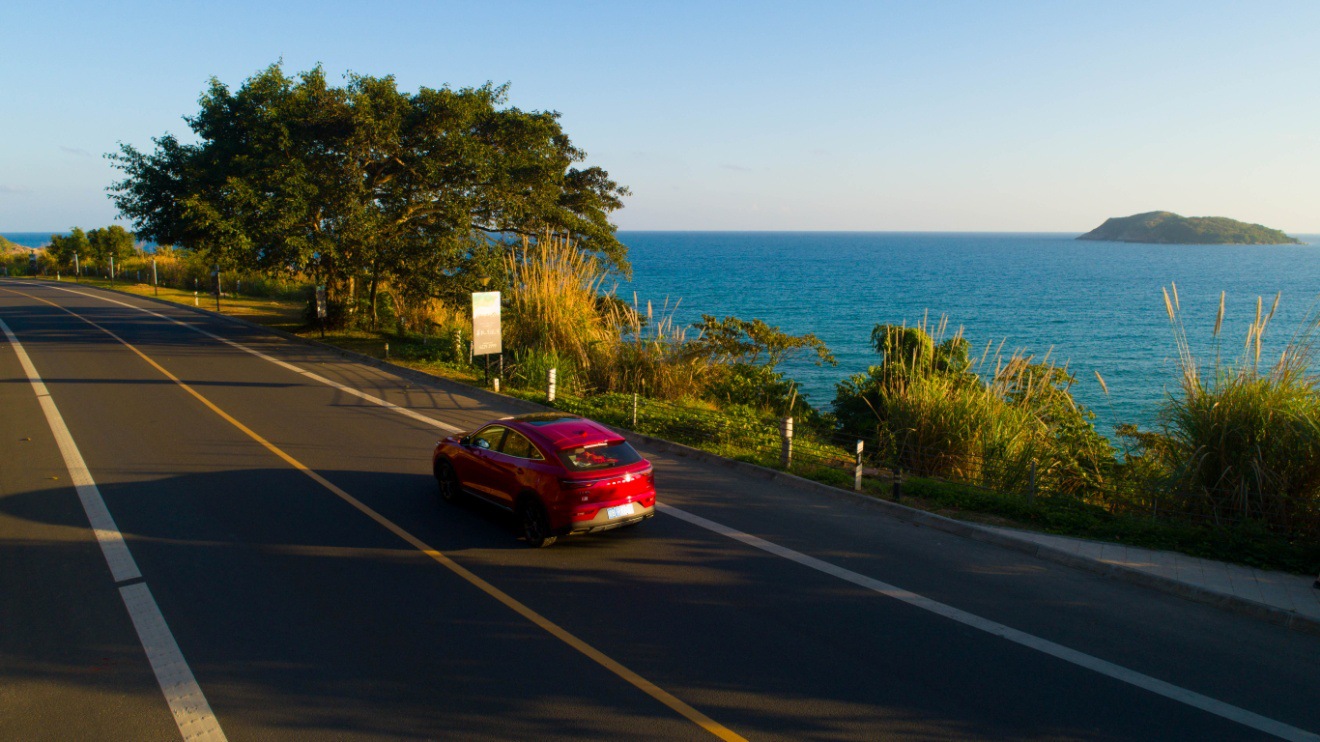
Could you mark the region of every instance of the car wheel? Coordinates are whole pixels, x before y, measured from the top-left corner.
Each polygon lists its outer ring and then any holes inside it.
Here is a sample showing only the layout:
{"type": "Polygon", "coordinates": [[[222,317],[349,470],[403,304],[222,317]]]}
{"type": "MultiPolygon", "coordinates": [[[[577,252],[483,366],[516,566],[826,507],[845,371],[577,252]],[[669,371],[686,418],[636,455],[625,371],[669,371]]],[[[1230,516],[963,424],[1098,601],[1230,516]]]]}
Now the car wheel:
{"type": "Polygon", "coordinates": [[[443,459],[437,462],[435,469],[435,475],[437,482],[439,500],[446,502],[454,502],[462,493],[461,484],[451,463],[443,459]]]}
{"type": "Polygon", "coordinates": [[[543,506],[535,498],[527,497],[520,502],[519,511],[519,520],[523,536],[529,546],[536,548],[542,548],[550,546],[557,540],[557,536],[551,535],[548,517],[543,506]]]}

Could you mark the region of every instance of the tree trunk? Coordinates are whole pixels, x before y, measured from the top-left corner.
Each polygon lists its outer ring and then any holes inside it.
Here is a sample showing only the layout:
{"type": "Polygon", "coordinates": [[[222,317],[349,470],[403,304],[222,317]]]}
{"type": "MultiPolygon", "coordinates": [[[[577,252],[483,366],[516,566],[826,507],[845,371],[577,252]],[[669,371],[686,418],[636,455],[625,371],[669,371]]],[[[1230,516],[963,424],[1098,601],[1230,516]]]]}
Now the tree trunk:
{"type": "Polygon", "coordinates": [[[369,299],[371,315],[370,321],[372,331],[376,330],[378,325],[377,299],[378,279],[378,264],[373,264],[370,281],[369,294],[369,299]]]}

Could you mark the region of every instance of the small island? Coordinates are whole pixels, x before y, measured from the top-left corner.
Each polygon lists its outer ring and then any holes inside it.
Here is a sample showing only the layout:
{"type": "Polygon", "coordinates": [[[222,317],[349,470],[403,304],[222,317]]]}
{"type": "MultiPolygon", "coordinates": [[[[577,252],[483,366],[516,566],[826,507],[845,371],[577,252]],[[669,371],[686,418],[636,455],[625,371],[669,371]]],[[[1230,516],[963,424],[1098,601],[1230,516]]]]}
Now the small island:
{"type": "Polygon", "coordinates": [[[1281,231],[1222,217],[1185,217],[1166,211],[1156,211],[1131,216],[1110,218],[1097,228],[1076,238],[1080,240],[1162,244],[1303,244],[1281,231]]]}

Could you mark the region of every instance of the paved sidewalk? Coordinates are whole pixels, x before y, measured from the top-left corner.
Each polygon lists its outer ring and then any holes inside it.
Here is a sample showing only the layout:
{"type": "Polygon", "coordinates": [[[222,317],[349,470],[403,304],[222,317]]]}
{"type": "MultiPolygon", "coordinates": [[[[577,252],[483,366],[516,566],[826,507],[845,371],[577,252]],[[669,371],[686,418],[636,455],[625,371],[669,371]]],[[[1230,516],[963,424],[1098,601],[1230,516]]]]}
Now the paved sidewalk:
{"type": "Polygon", "coordinates": [[[1014,539],[1028,541],[1076,556],[1129,570],[1175,581],[1210,592],[1293,613],[1320,625],[1320,590],[1312,586],[1316,578],[1281,572],[1268,571],[1170,552],[992,526],[980,526],[1014,539]]]}

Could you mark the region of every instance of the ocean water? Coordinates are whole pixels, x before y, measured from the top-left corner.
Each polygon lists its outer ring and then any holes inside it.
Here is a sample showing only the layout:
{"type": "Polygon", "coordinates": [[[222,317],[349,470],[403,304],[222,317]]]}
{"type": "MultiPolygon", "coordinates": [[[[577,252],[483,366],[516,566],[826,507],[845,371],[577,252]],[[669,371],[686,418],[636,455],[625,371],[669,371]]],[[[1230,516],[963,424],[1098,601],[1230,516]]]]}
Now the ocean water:
{"type": "Polygon", "coordinates": [[[49,244],[51,235],[56,234],[67,235],[67,232],[0,232],[0,236],[18,245],[26,247],[42,247],[49,244]]]}
{"type": "Polygon", "coordinates": [[[839,366],[820,368],[804,357],[782,366],[816,407],[829,406],[837,382],[879,360],[869,345],[870,331],[877,323],[910,324],[947,318],[951,333],[961,327],[978,358],[989,344],[1007,356],[1016,350],[1067,365],[1077,379],[1073,396],[1096,413],[1098,429],[1108,435],[1116,423],[1150,424],[1169,391],[1177,388],[1177,352],[1160,289],[1176,283],[1188,336],[1201,362],[1213,361],[1216,349],[1211,336],[1221,290],[1228,294],[1220,351],[1225,358],[1238,358],[1259,297],[1264,295],[1266,312],[1277,291],[1283,295],[1267,334],[1261,359],[1276,359],[1285,342],[1313,308],[1320,290],[1320,235],[1298,236],[1308,244],[1281,246],[1181,246],[1078,242],[1072,234],[688,232],[620,232],[633,264],[633,279],[617,286],[620,297],[652,302],[658,312],[668,300],[676,322],[692,323],[703,314],[761,319],[793,334],[813,332],[832,349],[839,366]],[[1103,375],[1110,394],[1104,394],[1094,373],[1103,375]]]}

